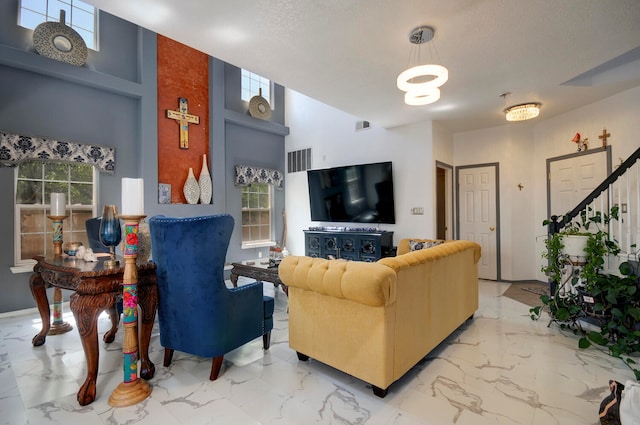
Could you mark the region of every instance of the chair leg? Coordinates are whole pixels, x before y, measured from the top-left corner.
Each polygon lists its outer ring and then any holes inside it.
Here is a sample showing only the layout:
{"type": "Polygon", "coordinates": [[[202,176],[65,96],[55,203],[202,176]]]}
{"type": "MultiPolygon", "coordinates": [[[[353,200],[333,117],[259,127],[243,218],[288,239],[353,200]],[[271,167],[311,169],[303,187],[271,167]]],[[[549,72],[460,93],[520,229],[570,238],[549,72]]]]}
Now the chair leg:
{"type": "Polygon", "coordinates": [[[217,379],[223,362],[223,356],[213,357],[210,376],[210,380],[213,381],[217,379]]]}
{"type": "Polygon", "coordinates": [[[271,331],[267,332],[268,333],[263,334],[263,348],[264,350],[268,350],[270,346],[270,343],[271,331]]]}
{"type": "Polygon", "coordinates": [[[174,351],[173,349],[165,348],[164,356],[164,360],[163,364],[166,368],[167,367],[171,364],[174,351]]]}

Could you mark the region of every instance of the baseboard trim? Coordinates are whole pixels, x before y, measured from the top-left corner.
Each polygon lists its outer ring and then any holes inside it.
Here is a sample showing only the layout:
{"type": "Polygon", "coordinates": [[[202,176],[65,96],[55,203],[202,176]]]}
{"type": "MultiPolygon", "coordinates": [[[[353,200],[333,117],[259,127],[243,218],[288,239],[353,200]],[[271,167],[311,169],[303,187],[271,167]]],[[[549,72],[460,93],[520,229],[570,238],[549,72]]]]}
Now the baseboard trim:
{"type": "MultiPolygon", "coordinates": [[[[24,316],[27,315],[38,314],[39,316],[39,311],[37,307],[32,308],[24,309],[6,312],[0,313],[0,319],[4,318],[24,316]]],[[[70,311],[69,302],[63,302],[62,305],[63,312],[66,311],[70,311]]]]}

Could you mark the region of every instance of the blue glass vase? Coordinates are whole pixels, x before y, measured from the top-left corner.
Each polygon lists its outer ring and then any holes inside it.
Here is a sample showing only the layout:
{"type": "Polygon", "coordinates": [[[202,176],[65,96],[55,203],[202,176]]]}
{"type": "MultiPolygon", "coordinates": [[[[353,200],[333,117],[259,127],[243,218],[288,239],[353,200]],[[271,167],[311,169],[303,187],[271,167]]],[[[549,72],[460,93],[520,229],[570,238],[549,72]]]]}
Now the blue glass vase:
{"type": "Polygon", "coordinates": [[[120,243],[121,239],[121,230],[120,221],[117,214],[117,209],[115,205],[105,205],[103,209],[103,213],[100,225],[100,230],[99,235],[101,243],[109,248],[110,252],[110,259],[105,261],[104,263],[106,267],[116,267],[119,263],[115,258],[114,247],[120,243]]]}

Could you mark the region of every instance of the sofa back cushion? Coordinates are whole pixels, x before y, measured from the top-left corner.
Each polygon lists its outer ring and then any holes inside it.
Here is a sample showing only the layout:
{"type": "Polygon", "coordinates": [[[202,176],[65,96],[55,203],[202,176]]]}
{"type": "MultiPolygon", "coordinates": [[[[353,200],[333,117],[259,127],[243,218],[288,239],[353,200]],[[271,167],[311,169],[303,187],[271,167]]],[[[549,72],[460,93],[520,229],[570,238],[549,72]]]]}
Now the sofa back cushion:
{"type": "Polygon", "coordinates": [[[397,277],[393,270],[380,264],[355,261],[331,260],[301,256],[288,256],[283,259],[278,268],[280,279],[288,286],[309,290],[334,297],[348,299],[358,303],[376,307],[390,304],[395,302],[397,277]]]}
{"type": "MultiPolygon", "coordinates": [[[[410,267],[422,263],[434,261],[442,257],[451,255],[469,249],[473,250],[473,260],[477,264],[481,255],[481,249],[480,245],[472,241],[462,240],[449,240],[431,248],[412,251],[410,249],[409,239],[403,239],[398,246],[398,255],[395,257],[388,257],[380,259],[377,263],[391,268],[398,272],[401,268],[410,267]]],[[[424,239],[424,241],[433,241],[424,239]]]]}

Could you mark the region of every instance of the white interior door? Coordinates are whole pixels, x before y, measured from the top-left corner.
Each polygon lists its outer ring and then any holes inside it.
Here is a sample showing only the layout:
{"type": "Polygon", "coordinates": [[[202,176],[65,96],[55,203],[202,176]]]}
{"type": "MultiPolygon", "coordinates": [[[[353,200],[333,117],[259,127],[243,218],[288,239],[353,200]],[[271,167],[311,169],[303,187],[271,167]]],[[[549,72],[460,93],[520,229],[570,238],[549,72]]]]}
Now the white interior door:
{"type": "Polygon", "coordinates": [[[499,253],[498,243],[499,225],[496,212],[497,208],[496,202],[497,198],[496,166],[490,165],[469,168],[459,169],[458,174],[459,193],[458,197],[459,213],[459,239],[476,241],[482,248],[482,254],[478,267],[479,277],[483,279],[498,280],[498,263],[499,253]]]}
{"type": "Polygon", "coordinates": [[[589,154],[582,154],[575,156],[549,160],[548,188],[549,192],[549,216],[555,215],[561,217],[574,208],[608,176],[607,153],[602,149],[589,154]]]}

